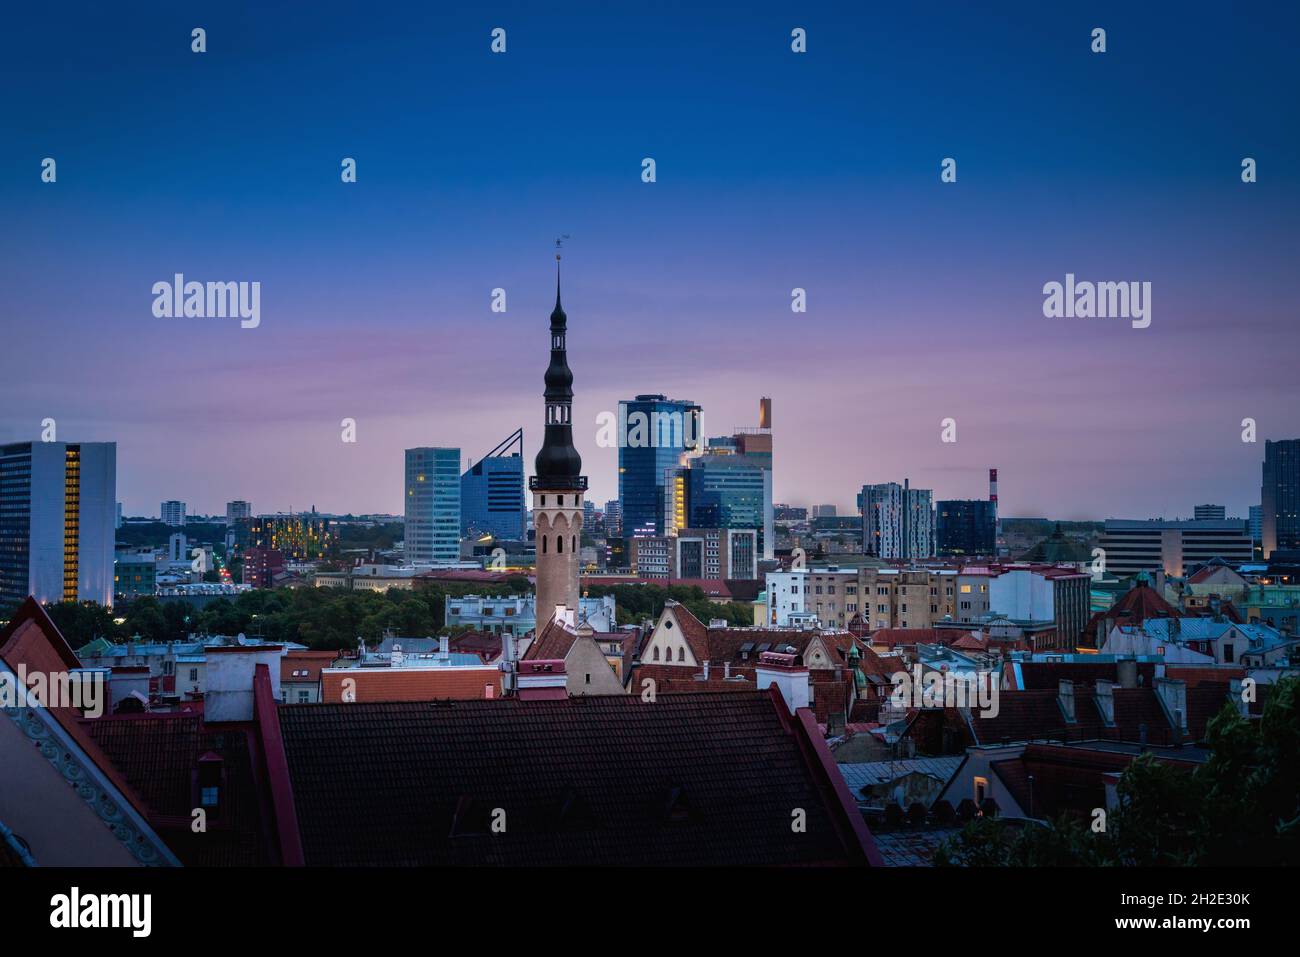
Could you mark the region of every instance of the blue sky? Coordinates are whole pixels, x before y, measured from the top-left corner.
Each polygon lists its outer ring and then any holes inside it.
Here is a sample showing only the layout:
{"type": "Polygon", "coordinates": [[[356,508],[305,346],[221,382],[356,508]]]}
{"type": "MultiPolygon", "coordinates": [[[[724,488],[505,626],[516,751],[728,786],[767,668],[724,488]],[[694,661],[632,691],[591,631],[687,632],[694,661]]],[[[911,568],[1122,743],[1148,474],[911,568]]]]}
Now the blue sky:
{"type": "Polygon", "coordinates": [[[530,459],[540,439],[552,238],[567,232],[565,303],[570,316],[577,440],[598,501],[616,494],[615,452],[595,446],[596,416],[635,392],[663,392],[700,402],[708,435],[753,423],[760,394],[775,399],[777,499],[849,505],[862,483],[910,479],[944,497],[982,497],[987,467],[1000,467],[1005,513],[1084,517],[1175,515],[1212,500],[1240,513],[1257,500],[1262,447],[1240,443],[1240,419],[1256,417],[1262,439],[1300,435],[1296,382],[1297,148],[1296,7],[1267,4],[931,4],[903,10],[855,4],[466,5],[143,4],[7,11],[0,40],[0,313],[12,356],[0,395],[0,440],[34,437],[44,416],[57,418],[61,438],[119,441],[119,493],[129,513],[152,513],[165,497],[208,511],[241,497],[263,511],[314,504],[326,510],[400,510],[402,448],[452,444],[477,457],[522,424],[530,459]],[[1041,286],[1065,276],[1153,282],[1153,326],[1044,319],[1041,286]],[[150,286],[179,272],[192,279],[261,281],[263,324],[253,331],[219,320],[154,318],[150,286]],[[1259,183],[1240,183],[1241,157],[1258,159],[1259,183]],[[958,443],[939,443],[942,418],[958,419],[958,443]],[[358,183],[339,182],[343,156],[358,159],[358,183]],[[792,287],[808,289],[809,312],[790,313],[792,287]],[[358,420],[358,443],[339,442],[341,418],[358,420]],[[44,156],[58,159],[58,183],[39,182],[44,156]],[[507,54],[490,54],[490,30],[507,29],[507,54]],[[958,182],[940,184],[939,161],[957,159],[958,182]],[[789,51],[794,26],[808,30],[808,54],[789,51]],[[1107,29],[1107,53],[1089,52],[1092,27],[1107,29]],[[208,53],[190,52],[192,27],[207,29],[208,53]],[[492,288],[507,289],[508,312],[489,311],[492,288]],[[644,156],[656,158],[658,182],[640,182],[644,156]]]}

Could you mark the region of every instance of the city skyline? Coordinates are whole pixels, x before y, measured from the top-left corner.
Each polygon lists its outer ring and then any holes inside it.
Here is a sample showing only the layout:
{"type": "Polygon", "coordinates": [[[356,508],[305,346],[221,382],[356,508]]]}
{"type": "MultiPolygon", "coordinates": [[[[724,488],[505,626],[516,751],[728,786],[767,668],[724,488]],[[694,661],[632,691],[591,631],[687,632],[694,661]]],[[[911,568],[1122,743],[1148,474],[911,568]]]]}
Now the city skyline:
{"type": "Polygon", "coordinates": [[[594,8],[561,23],[524,10],[509,14],[510,52],[490,57],[486,21],[471,12],[377,12],[361,51],[340,8],[326,6],[307,24],[285,11],[212,13],[200,70],[185,43],[159,55],[160,34],[189,35],[189,13],[147,8],[56,22],[56,13],[24,8],[3,49],[12,88],[0,199],[22,241],[5,245],[9,346],[51,360],[18,364],[7,377],[0,442],[33,440],[53,417],[61,440],[117,442],[124,512],[139,515],[176,496],[210,514],[239,497],[265,511],[402,512],[402,450],[426,445],[479,449],[522,424],[528,458],[536,451],[534,355],[550,305],[546,250],[556,233],[570,233],[566,298],[575,318],[575,438],[597,502],[616,497],[616,451],[596,447],[597,417],[638,393],[688,395],[702,406],[706,437],[752,423],[760,394],[775,401],[775,500],[851,507],[861,485],[906,479],[942,498],[981,498],[987,468],[1001,468],[1003,514],[1063,518],[1178,516],[1209,500],[1244,518],[1257,499],[1263,439],[1300,435],[1290,384],[1300,333],[1290,315],[1298,199],[1285,38],[1294,35],[1294,10],[1226,20],[1216,26],[1212,59],[1199,17],[1107,10],[1111,49],[1093,57],[1076,17],[1026,4],[991,22],[978,11],[892,12],[887,23],[852,10],[806,17],[811,56],[790,57],[788,11],[763,5],[743,19],[693,10],[688,22],[594,8]],[[1153,324],[1141,330],[1124,321],[1044,319],[1042,286],[1065,276],[1152,282],[1153,324]],[[153,316],[150,286],[179,272],[199,280],[261,282],[261,324],[153,316]],[[457,37],[434,57],[413,55],[411,36],[457,37]],[[70,44],[85,52],[78,70],[50,70],[70,44]],[[358,183],[339,182],[340,158],[357,158],[358,183]],[[58,183],[40,182],[39,160],[59,159],[58,183]],[[1240,182],[1242,156],[1259,160],[1259,182],[1240,182]],[[1245,417],[1258,422],[1259,444],[1239,441],[1245,417]],[[943,158],[957,158],[958,181],[940,183],[943,158]],[[808,313],[790,312],[794,287],[807,289],[808,313]],[[957,419],[958,442],[939,441],[946,417],[957,419]],[[356,420],[356,444],[340,442],[342,419],[356,420]],[[640,181],[645,156],[657,159],[657,182],[640,181]],[[494,288],[507,290],[507,312],[490,311],[494,288]],[[608,80],[599,90],[579,81],[596,69],[608,80]]]}

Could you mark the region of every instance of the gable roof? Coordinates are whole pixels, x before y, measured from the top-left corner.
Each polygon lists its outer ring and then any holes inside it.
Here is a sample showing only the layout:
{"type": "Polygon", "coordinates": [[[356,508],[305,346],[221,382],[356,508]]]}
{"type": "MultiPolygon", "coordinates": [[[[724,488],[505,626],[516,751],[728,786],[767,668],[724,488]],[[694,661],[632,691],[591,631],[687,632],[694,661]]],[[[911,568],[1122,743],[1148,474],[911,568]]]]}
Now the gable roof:
{"type": "Polygon", "coordinates": [[[807,710],[791,717],[777,694],[708,693],[687,695],[660,694],[650,707],[635,696],[596,696],[537,701],[300,705],[279,710],[306,864],[311,865],[572,865],[579,864],[671,866],[864,863],[878,859],[871,839],[830,759],[807,710]],[[790,824],[795,807],[806,811],[806,833],[795,833],[790,824]],[[504,821],[505,830],[493,833],[492,821],[504,821]]]}
{"type": "Polygon", "coordinates": [[[262,816],[263,800],[254,766],[256,749],[247,729],[234,727],[208,728],[200,715],[193,712],[102,717],[84,722],[86,729],[149,806],[151,824],[161,832],[182,863],[188,866],[253,866],[279,863],[269,836],[273,833],[262,816]],[[201,757],[219,758],[222,766],[221,814],[211,819],[206,833],[192,833],[192,811],[196,804],[193,774],[201,757]]]}
{"type": "Polygon", "coordinates": [[[579,639],[578,633],[570,629],[557,618],[552,618],[529,646],[523,660],[539,660],[560,661],[565,660],[574,643],[579,639]]]}
{"type": "MultiPolygon", "coordinates": [[[[21,709],[32,722],[52,721],[81,754],[68,750],[63,755],[67,773],[66,761],[88,761],[113,791],[104,790],[101,797],[114,804],[125,804],[126,808],[112,808],[116,812],[129,809],[129,814],[120,814],[114,832],[143,863],[176,864],[175,857],[148,825],[148,804],[120,772],[109,757],[87,731],[80,713],[72,707],[56,707],[50,702],[41,707],[21,709]]],[[[21,664],[29,673],[60,674],[82,667],[80,662],[40,603],[29,596],[0,633],[0,662],[16,672],[21,664]]],[[[84,785],[92,790],[99,786],[88,775],[84,785]]],[[[102,813],[104,801],[91,801],[97,813],[102,813]]],[[[65,752],[65,746],[58,746],[53,751],[65,752]]],[[[48,755],[54,764],[56,756],[48,755]]]]}

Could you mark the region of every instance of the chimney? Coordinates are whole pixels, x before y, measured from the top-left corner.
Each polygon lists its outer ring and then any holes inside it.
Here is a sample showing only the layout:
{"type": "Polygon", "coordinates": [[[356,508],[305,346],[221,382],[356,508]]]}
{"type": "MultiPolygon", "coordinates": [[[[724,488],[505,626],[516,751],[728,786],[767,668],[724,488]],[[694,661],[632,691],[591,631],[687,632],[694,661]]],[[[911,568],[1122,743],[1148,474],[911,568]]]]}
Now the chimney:
{"type": "Polygon", "coordinates": [[[844,712],[837,709],[829,712],[828,716],[827,731],[828,737],[837,737],[843,735],[846,729],[846,721],[844,712]]]}
{"type": "Polygon", "coordinates": [[[1137,658],[1123,658],[1116,661],[1118,686],[1125,689],[1134,689],[1138,687],[1137,680],[1137,658]]]}
{"type": "Polygon", "coordinates": [[[1103,721],[1108,726],[1113,726],[1115,722],[1114,697],[1113,693],[1116,683],[1105,680],[1097,680],[1095,688],[1095,695],[1097,706],[1103,721]]]}
{"type": "Polygon", "coordinates": [[[1177,731],[1186,732],[1188,728],[1187,719],[1187,705],[1186,682],[1182,680],[1163,678],[1157,678],[1155,684],[1157,693],[1166,713],[1177,731]]]}
{"type": "Polygon", "coordinates": [[[1059,683],[1058,694],[1058,701],[1062,712],[1067,722],[1073,724],[1076,720],[1074,686],[1071,680],[1062,679],[1059,683]]]}
{"type": "Polygon", "coordinates": [[[280,645],[261,645],[247,646],[231,645],[206,648],[205,668],[204,723],[252,720],[254,712],[253,678],[257,664],[265,664],[268,669],[273,697],[278,700],[280,696],[280,660],[284,652],[280,645]]]}
{"type": "Polygon", "coordinates": [[[449,635],[443,635],[439,637],[439,657],[445,662],[449,661],[450,654],[449,643],[449,635]]]}
{"type": "MultiPolygon", "coordinates": [[[[149,695],[149,685],[150,673],[148,667],[113,667],[108,674],[108,700],[104,713],[113,714],[120,702],[133,694],[141,695],[147,702],[149,695]]],[[[92,669],[84,669],[88,672],[92,669]]]]}
{"type": "Polygon", "coordinates": [[[707,658],[703,662],[703,680],[708,681],[710,676],[710,662],[707,658]]]}
{"type": "Polygon", "coordinates": [[[516,636],[504,630],[501,634],[502,648],[500,659],[498,665],[502,673],[502,691],[504,696],[509,696],[515,693],[517,689],[518,655],[518,645],[516,636]]]}
{"type": "Polygon", "coordinates": [[[522,701],[563,699],[567,697],[567,677],[563,660],[534,660],[521,662],[517,677],[517,696],[522,701]]]}
{"type": "Polygon", "coordinates": [[[724,662],[724,680],[730,679],[731,675],[731,663],[729,660],[724,662]]]}
{"type": "Polygon", "coordinates": [[[404,658],[400,643],[395,643],[391,646],[390,655],[390,666],[395,667],[399,667],[402,665],[404,658]]]}
{"type": "Polygon", "coordinates": [[[798,655],[790,655],[764,651],[760,656],[756,671],[756,683],[758,690],[765,690],[775,684],[792,714],[798,709],[808,707],[810,702],[810,688],[809,671],[798,655]]]}

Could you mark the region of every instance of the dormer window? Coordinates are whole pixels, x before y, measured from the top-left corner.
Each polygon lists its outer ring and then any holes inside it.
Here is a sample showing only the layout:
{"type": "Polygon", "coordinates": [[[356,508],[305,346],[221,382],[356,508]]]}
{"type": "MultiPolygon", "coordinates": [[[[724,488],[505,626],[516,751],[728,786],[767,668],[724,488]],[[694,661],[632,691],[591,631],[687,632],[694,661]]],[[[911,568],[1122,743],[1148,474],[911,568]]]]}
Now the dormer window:
{"type": "Polygon", "coordinates": [[[204,809],[209,817],[219,817],[221,812],[226,781],[224,759],[216,753],[208,752],[200,758],[192,777],[192,797],[195,802],[194,806],[204,809]]]}

